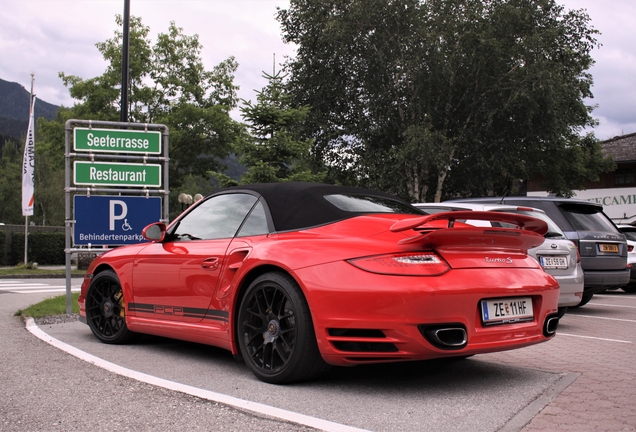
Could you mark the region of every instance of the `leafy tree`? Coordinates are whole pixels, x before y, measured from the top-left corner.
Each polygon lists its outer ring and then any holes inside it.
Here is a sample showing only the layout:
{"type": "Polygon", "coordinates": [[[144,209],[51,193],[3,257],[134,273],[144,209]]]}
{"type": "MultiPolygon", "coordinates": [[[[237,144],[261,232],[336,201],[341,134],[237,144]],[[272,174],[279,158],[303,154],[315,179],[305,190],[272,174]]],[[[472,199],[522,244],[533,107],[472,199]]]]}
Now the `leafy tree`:
{"type": "Polygon", "coordinates": [[[285,41],[298,45],[297,56],[286,63],[295,105],[313,107],[304,134],[315,139],[314,153],[330,163],[330,178],[388,190],[415,201],[438,201],[444,196],[498,194],[508,191],[518,180],[542,175],[549,190],[566,194],[611,167],[594,136],[579,137],[582,128],[595,123],[583,99],[591,97],[592,76],[587,72],[593,63],[590,52],[596,45],[596,31],[589,26],[589,17],[582,11],[566,11],[552,0],[291,0],[289,8],[278,11],[285,41]]]}
{"type": "Polygon", "coordinates": [[[286,92],[283,81],[284,77],[278,72],[273,75],[263,74],[268,81],[267,86],[257,93],[257,104],[245,101],[245,105],[241,109],[243,117],[247,122],[252,138],[244,141],[241,147],[241,162],[249,169],[241,178],[241,183],[265,183],[285,181],[322,181],[325,175],[321,172],[313,173],[310,164],[310,150],[313,143],[313,139],[299,140],[298,126],[303,123],[309,114],[309,106],[303,106],[294,109],[291,105],[291,95],[286,92]]]}
{"type": "MultiPolygon", "coordinates": [[[[234,74],[239,64],[232,58],[225,60],[210,70],[205,69],[200,56],[202,48],[197,35],[189,36],[183,34],[183,30],[171,22],[168,33],[160,33],[154,46],[148,38],[149,28],[143,25],[139,17],[130,17],[130,75],[128,109],[130,122],[167,124],[170,132],[170,185],[175,206],[181,184],[192,176],[201,176],[207,180],[207,171],[221,171],[224,167],[220,161],[228,155],[243,136],[243,126],[231,119],[229,114],[238,104],[237,87],[233,84],[234,74]]],[[[119,28],[113,38],[96,45],[109,65],[101,76],[85,79],[61,72],[60,76],[74,98],[80,102],[63,114],[64,118],[89,119],[111,121],[120,121],[121,85],[122,17],[117,15],[116,21],[119,28]]],[[[46,125],[51,135],[59,136],[61,131],[59,125],[46,125]]]]}

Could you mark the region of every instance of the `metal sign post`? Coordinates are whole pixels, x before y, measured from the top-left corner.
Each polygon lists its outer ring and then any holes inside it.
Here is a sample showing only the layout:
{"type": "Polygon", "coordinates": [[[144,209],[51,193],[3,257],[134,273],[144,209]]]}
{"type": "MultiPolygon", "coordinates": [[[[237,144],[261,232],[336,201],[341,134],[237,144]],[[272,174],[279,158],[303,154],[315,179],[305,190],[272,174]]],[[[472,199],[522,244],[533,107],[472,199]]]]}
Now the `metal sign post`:
{"type": "Polygon", "coordinates": [[[66,122],[65,132],[65,243],[66,265],[66,312],[71,314],[71,254],[89,252],[101,253],[107,251],[109,247],[142,242],[141,230],[150,223],[158,221],[169,223],[169,183],[168,174],[169,156],[168,129],[165,125],[71,119],[66,122]],[[72,193],[76,194],[72,205],[72,193]]]}

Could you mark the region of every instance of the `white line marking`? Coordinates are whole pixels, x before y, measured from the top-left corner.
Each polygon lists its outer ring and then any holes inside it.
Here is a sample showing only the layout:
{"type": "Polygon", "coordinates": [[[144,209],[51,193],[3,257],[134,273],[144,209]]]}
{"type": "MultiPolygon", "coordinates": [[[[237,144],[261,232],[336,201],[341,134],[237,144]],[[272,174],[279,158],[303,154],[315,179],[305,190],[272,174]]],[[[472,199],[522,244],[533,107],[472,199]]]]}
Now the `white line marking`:
{"type": "MultiPolygon", "coordinates": [[[[13,293],[20,294],[43,293],[64,293],[66,290],[66,285],[54,285],[43,283],[30,283],[22,281],[17,281],[8,280],[6,281],[0,281],[0,293],[13,293]]],[[[71,291],[76,292],[80,291],[81,287],[76,285],[71,287],[71,291]]]]}
{"type": "Polygon", "coordinates": [[[593,316],[576,314],[571,314],[570,316],[584,317],[587,318],[601,319],[613,321],[625,322],[636,323],[636,320],[623,319],[606,317],[593,316]]]}
{"type": "Polygon", "coordinates": [[[201,398],[272,417],[329,432],[368,432],[368,431],[329,421],[273,407],[194,387],[163,379],[125,368],[92,355],[56,339],[43,332],[35,323],[32,318],[27,318],[26,327],[33,335],[57,348],[83,360],[114,373],[153,385],[180,392],[201,398]]]}
{"type": "Polygon", "coordinates": [[[623,343],[632,344],[632,342],[631,341],[627,341],[611,339],[602,338],[587,336],[575,335],[571,334],[563,333],[557,331],[557,335],[582,338],[599,340],[613,342],[623,343]]]}
{"type": "Polygon", "coordinates": [[[636,306],[620,305],[616,305],[597,303],[590,303],[590,305],[595,306],[603,306],[621,308],[632,308],[636,309],[636,306]]]}
{"type": "MultiPolygon", "coordinates": [[[[20,288],[14,289],[0,289],[0,291],[10,293],[20,294],[43,293],[52,293],[61,292],[62,294],[66,290],[61,288],[59,289],[34,289],[24,290],[20,288]]],[[[78,288],[72,288],[70,292],[78,292],[81,290],[78,288]]]]}
{"type": "Polygon", "coordinates": [[[625,301],[636,300],[636,299],[633,295],[629,295],[629,293],[622,293],[619,291],[615,291],[614,290],[615,294],[602,294],[598,293],[593,296],[595,298],[611,298],[616,299],[620,298],[622,300],[620,301],[625,301]]]}

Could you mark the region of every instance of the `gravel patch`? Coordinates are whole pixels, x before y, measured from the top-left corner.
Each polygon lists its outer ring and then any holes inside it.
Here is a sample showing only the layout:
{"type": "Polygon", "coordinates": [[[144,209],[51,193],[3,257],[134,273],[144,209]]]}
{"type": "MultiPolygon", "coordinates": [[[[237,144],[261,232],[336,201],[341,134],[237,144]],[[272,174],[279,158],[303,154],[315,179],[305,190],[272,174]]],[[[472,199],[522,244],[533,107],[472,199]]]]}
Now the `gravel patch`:
{"type": "Polygon", "coordinates": [[[35,323],[40,326],[43,325],[59,324],[66,323],[74,322],[79,320],[80,314],[64,314],[52,316],[48,316],[34,319],[35,323]]]}

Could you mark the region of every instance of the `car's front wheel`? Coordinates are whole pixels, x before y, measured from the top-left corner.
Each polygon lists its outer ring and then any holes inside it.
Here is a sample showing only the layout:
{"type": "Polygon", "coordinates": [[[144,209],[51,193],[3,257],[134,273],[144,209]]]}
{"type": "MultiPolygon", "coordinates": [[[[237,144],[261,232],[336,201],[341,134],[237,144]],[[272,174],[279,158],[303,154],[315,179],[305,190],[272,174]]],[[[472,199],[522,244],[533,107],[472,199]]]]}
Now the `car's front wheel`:
{"type": "Polygon", "coordinates": [[[88,325],[95,336],[102,342],[112,344],[119,344],[124,343],[130,339],[133,333],[127,329],[125,318],[125,306],[123,292],[117,275],[112,270],[106,270],[101,272],[94,276],[89,287],[86,298],[86,317],[88,325]]]}
{"type": "Polygon", "coordinates": [[[308,304],[298,284],[287,274],[280,272],[270,272],[259,277],[251,283],[244,295],[238,311],[237,330],[238,341],[243,359],[256,377],[265,382],[277,384],[309,380],[322,374],[328,367],[319,353],[308,304]]]}

